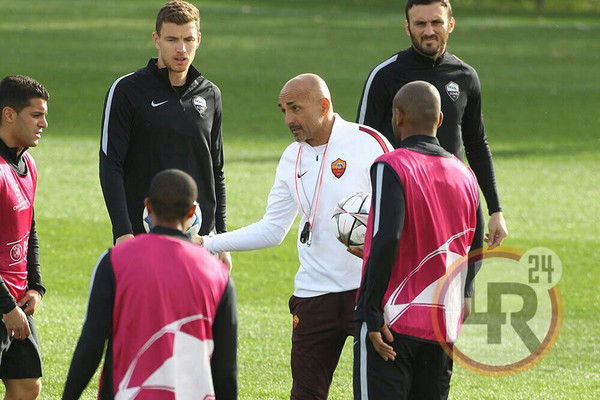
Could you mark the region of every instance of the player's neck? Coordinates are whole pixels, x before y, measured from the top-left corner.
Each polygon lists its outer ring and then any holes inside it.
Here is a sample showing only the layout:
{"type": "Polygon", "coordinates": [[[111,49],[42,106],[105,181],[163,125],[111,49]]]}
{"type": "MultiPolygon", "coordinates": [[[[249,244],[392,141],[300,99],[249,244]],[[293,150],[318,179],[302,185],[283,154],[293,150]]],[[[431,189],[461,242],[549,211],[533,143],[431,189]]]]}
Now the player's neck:
{"type": "Polygon", "coordinates": [[[413,136],[423,136],[436,137],[436,136],[435,132],[426,132],[428,131],[421,128],[414,128],[416,129],[412,129],[405,131],[402,132],[400,140],[401,142],[413,136]]]}
{"type": "Polygon", "coordinates": [[[323,125],[322,129],[311,139],[307,140],[306,143],[313,147],[317,147],[328,143],[331,135],[335,118],[334,115],[330,115],[327,119],[323,125]]]}
{"type": "Polygon", "coordinates": [[[446,51],[446,47],[445,46],[441,49],[434,55],[432,55],[426,54],[421,51],[415,46],[413,46],[414,51],[415,51],[419,54],[430,59],[435,63],[445,52],[446,51]]]}
{"type": "Polygon", "coordinates": [[[178,230],[183,232],[184,230],[184,222],[182,221],[167,221],[158,219],[156,222],[156,226],[159,227],[173,229],[178,230]]]}
{"type": "Polygon", "coordinates": [[[169,80],[172,86],[183,86],[186,82],[188,70],[184,72],[174,72],[169,70],[168,73],[169,76],[169,80]]]}
{"type": "Polygon", "coordinates": [[[12,139],[12,137],[8,129],[7,128],[3,129],[0,126],[0,138],[8,148],[17,148],[17,157],[18,157],[22,154],[25,149],[24,147],[19,147],[16,141],[12,139]]]}

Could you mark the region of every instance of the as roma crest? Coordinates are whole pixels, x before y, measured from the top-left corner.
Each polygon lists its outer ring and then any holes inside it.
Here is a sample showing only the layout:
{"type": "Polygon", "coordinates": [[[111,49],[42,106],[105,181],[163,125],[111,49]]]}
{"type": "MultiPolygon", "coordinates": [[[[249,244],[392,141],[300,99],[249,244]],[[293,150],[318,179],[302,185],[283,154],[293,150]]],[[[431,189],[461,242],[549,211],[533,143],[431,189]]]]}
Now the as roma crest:
{"type": "Polygon", "coordinates": [[[445,86],[448,96],[454,101],[455,101],[459,98],[460,94],[460,89],[458,84],[452,81],[445,86]]]}
{"type": "Polygon", "coordinates": [[[202,118],[207,108],[206,101],[203,97],[199,96],[197,96],[193,98],[192,103],[195,108],[202,118]]]}
{"type": "Polygon", "coordinates": [[[345,172],[347,164],[346,161],[343,160],[339,158],[332,162],[331,165],[332,173],[338,178],[340,178],[345,172]]]}

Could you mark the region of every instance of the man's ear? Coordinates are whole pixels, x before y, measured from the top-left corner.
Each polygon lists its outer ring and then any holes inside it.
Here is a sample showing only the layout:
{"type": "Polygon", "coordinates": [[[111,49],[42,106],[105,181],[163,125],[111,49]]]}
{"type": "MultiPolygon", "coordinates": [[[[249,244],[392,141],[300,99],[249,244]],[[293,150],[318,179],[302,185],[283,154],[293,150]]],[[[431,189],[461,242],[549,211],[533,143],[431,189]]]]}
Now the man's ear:
{"type": "Polygon", "coordinates": [[[144,201],[144,204],[148,211],[148,215],[153,214],[152,204],[151,203],[149,198],[147,196],[144,201]]]}
{"type": "Polygon", "coordinates": [[[393,119],[393,123],[395,120],[395,126],[400,126],[402,125],[404,120],[405,114],[400,108],[396,108],[396,106],[393,110],[393,114],[394,118],[393,119]]]}
{"type": "Polygon", "coordinates": [[[322,115],[326,115],[329,111],[331,108],[331,101],[327,98],[323,97],[321,100],[321,111],[322,115]]]}
{"type": "Polygon", "coordinates": [[[194,215],[196,207],[196,206],[195,202],[190,208],[187,213],[186,216],[186,218],[190,218],[194,215]]]}
{"type": "Polygon", "coordinates": [[[442,125],[444,117],[443,114],[444,113],[440,111],[439,120],[437,125],[437,129],[438,128],[442,125]]]}
{"type": "Polygon", "coordinates": [[[152,35],[153,41],[156,49],[159,50],[159,34],[157,32],[153,32],[152,35]]]}
{"type": "Polygon", "coordinates": [[[449,34],[452,33],[455,27],[455,21],[454,17],[450,17],[450,19],[448,23],[448,32],[449,34]]]}
{"type": "Polygon", "coordinates": [[[3,123],[5,121],[9,123],[14,123],[16,118],[18,114],[12,107],[7,106],[2,109],[1,117],[0,115],[0,117],[3,123]]]}

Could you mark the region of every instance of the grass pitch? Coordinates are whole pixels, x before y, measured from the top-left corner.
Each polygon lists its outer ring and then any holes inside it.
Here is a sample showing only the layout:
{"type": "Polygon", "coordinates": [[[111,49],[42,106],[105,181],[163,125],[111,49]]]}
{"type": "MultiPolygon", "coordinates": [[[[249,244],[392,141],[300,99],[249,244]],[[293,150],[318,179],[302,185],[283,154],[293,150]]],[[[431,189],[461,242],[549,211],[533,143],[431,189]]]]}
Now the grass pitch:
{"type": "MultiPolygon", "coordinates": [[[[491,378],[474,375],[456,366],[450,395],[456,399],[511,398],[595,398],[600,390],[599,353],[599,279],[595,273],[598,258],[598,187],[600,75],[599,15],[561,14],[542,17],[525,12],[481,11],[455,7],[457,26],[450,40],[449,50],[476,68],[482,83],[486,128],[493,152],[500,194],[510,231],[506,244],[523,250],[539,246],[551,248],[562,258],[564,268],[561,286],[565,310],[564,325],[556,347],[539,365],[523,374],[506,378],[491,378]]],[[[49,126],[39,147],[31,151],[38,163],[39,181],[36,209],[44,278],[48,292],[37,315],[45,367],[43,399],[59,399],[70,360],[82,324],[91,270],[102,251],[111,245],[110,225],[100,191],[97,168],[101,112],[106,91],[115,78],[142,67],[155,52],[150,38],[160,1],[37,1],[0,3],[0,75],[18,73],[30,75],[44,83],[51,93],[49,126]]],[[[336,112],[353,121],[366,74],[379,62],[410,43],[403,31],[403,10],[393,2],[342,2],[209,1],[198,3],[202,16],[202,43],[194,64],[223,90],[229,230],[261,218],[280,154],[291,139],[276,106],[279,89],[290,77],[302,72],[317,72],[329,83],[336,112]]],[[[292,233],[279,248],[235,254],[233,275],[238,293],[240,323],[240,399],[282,399],[288,397],[291,380],[289,365],[291,319],[286,308],[298,263],[294,237],[292,233]]],[[[331,399],[351,399],[351,344],[349,340],[331,388],[331,399]]],[[[87,400],[95,397],[98,382],[94,379],[84,396],[87,400]]]]}

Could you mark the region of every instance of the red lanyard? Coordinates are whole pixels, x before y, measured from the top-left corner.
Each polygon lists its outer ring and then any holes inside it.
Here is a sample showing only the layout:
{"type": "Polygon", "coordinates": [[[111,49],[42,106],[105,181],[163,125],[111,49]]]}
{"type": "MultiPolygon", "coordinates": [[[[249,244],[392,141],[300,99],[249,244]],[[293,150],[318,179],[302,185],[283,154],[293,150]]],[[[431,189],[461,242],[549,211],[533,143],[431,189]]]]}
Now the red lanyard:
{"type": "MultiPolygon", "coordinates": [[[[316,216],[317,208],[320,196],[321,191],[324,172],[324,164],[326,157],[327,148],[329,143],[328,142],[324,150],[323,157],[321,163],[321,168],[319,180],[318,185],[317,196],[316,201],[314,205],[314,211],[312,221],[310,219],[310,215],[306,213],[303,207],[298,188],[298,164],[301,159],[301,156],[303,148],[302,144],[300,144],[295,165],[294,177],[295,183],[295,188],[299,203],[301,209],[303,214],[306,218],[312,231],[314,223],[316,216]]],[[[312,211],[312,203],[314,199],[314,191],[310,206],[309,213],[312,211]]]]}

